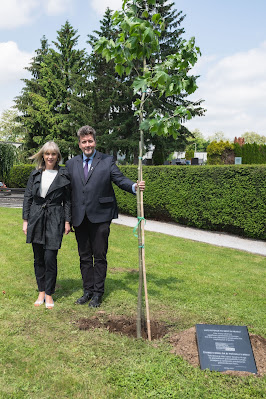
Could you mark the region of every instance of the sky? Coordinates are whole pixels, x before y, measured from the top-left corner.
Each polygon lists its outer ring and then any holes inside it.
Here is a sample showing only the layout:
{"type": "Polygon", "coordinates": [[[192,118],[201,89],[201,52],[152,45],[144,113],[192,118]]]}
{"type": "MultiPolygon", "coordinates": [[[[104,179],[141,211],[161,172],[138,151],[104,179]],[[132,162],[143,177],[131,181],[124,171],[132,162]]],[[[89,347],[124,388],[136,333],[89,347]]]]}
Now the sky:
{"type": "MultiPolygon", "coordinates": [[[[204,117],[195,117],[184,125],[190,130],[199,129],[206,139],[218,132],[223,132],[225,137],[232,140],[246,132],[252,131],[266,136],[266,29],[265,24],[266,0],[175,0],[173,7],[187,15],[181,26],[185,29],[184,39],[195,37],[196,45],[200,47],[202,55],[193,70],[193,74],[199,75],[197,91],[191,96],[191,100],[204,99],[203,107],[207,110],[204,117]]],[[[34,55],[34,51],[40,47],[40,40],[45,35],[51,45],[57,34],[67,19],[80,36],[78,47],[90,51],[87,41],[87,35],[98,29],[106,7],[116,10],[121,8],[122,0],[0,0],[0,114],[12,106],[14,97],[20,94],[23,84],[22,79],[31,77],[25,69],[34,55]]]]}

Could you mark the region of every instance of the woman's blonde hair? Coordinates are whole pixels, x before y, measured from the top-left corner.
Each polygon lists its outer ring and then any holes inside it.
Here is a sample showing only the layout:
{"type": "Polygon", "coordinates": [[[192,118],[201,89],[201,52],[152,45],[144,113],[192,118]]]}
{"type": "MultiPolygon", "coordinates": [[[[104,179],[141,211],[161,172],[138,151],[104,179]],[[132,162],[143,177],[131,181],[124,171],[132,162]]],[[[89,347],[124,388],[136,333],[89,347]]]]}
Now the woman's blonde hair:
{"type": "Polygon", "coordinates": [[[51,151],[55,151],[58,155],[58,157],[55,165],[55,169],[58,169],[58,166],[62,159],[59,147],[58,146],[55,142],[51,141],[48,141],[48,142],[44,144],[40,150],[35,154],[28,158],[35,161],[37,165],[36,164],[36,169],[40,169],[45,170],[45,164],[43,156],[46,152],[51,151]]]}

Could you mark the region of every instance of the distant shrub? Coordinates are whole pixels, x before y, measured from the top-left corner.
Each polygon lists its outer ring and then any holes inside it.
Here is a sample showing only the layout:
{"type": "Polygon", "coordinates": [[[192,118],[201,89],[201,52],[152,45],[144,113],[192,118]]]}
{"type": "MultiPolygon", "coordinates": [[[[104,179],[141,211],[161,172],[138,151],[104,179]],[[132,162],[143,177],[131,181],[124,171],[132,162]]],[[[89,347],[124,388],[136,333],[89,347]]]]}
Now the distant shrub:
{"type": "Polygon", "coordinates": [[[16,152],[15,148],[12,144],[0,143],[0,179],[6,182],[7,182],[10,172],[15,160],[15,156],[16,152]]]}
{"type": "Polygon", "coordinates": [[[31,172],[35,169],[35,165],[29,164],[19,164],[21,165],[16,165],[11,168],[10,174],[8,179],[7,182],[8,187],[12,188],[14,187],[18,188],[22,188],[26,187],[29,176],[31,172]]]}
{"type": "Polygon", "coordinates": [[[207,147],[207,164],[210,165],[234,164],[234,146],[228,141],[222,141],[222,140],[218,142],[216,141],[212,141],[207,147]]]}

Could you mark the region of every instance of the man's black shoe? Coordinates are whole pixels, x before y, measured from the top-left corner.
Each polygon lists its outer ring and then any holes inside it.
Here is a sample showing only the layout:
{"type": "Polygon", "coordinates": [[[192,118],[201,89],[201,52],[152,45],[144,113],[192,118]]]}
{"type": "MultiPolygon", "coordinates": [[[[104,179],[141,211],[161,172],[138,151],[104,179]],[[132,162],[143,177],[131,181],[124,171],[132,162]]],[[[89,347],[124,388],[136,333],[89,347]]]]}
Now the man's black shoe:
{"type": "Polygon", "coordinates": [[[93,297],[93,293],[89,292],[85,292],[83,295],[83,296],[78,299],[77,299],[76,303],[78,304],[82,304],[81,305],[86,303],[87,302],[93,297]]]}
{"type": "Polygon", "coordinates": [[[89,307],[96,308],[100,306],[102,299],[102,295],[100,294],[94,294],[89,304],[89,307]]]}

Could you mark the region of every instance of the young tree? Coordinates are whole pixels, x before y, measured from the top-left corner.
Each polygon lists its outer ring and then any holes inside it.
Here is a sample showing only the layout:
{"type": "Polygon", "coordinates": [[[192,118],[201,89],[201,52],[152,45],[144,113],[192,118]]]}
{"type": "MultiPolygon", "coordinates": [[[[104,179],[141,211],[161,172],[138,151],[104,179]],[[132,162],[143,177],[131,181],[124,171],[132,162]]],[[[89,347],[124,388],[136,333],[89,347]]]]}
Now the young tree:
{"type": "MultiPolygon", "coordinates": [[[[93,93],[92,105],[94,109],[93,115],[94,125],[100,135],[98,143],[102,149],[108,152],[113,150],[114,156],[118,150],[127,156],[125,160],[137,162],[138,148],[137,127],[138,121],[134,114],[133,102],[137,99],[131,87],[132,82],[141,72],[142,64],[136,60],[130,74],[119,76],[118,72],[114,74],[113,60],[105,61],[93,51],[90,57],[90,65],[93,93]]],[[[154,66],[159,61],[163,60],[170,54],[177,53],[182,42],[182,37],[184,30],[181,25],[185,17],[181,11],[177,12],[174,8],[174,3],[169,3],[165,0],[156,0],[153,5],[144,0],[134,1],[130,0],[127,5],[135,6],[136,15],[141,15],[144,9],[149,10],[146,19],[154,29],[160,29],[152,19],[153,14],[159,13],[164,20],[165,27],[158,38],[160,46],[150,58],[149,63],[154,66]]],[[[175,150],[184,150],[187,139],[191,134],[184,126],[178,132],[178,139],[171,136],[166,140],[159,136],[152,136],[146,131],[144,135],[144,142],[146,150],[154,149],[153,163],[161,163],[175,150]]],[[[155,109],[163,112],[167,111],[172,115],[177,105],[191,106],[191,116],[202,115],[205,111],[201,106],[202,100],[195,102],[189,101],[185,92],[180,92],[179,94],[168,96],[163,95],[159,97],[151,93],[146,99],[146,109],[151,112],[155,109]]],[[[121,32],[118,24],[114,27],[111,22],[112,12],[107,9],[99,31],[95,31],[95,36],[89,35],[89,44],[93,47],[98,39],[102,36],[115,41],[121,32]]],[[[169,68],[168,73],[172,73],[169,68]]],[[[176,73],[173,69],[172,74],[176,73]]]]}
{"type": "MultiPolygon", "coordinates": [[[[152,62],[155,64],[159,59],[164,60],[168,55],[178,53],[183,40],[182,38],[185,32],[184,28],[181,27],[186,15],[184,15],[182,11],[178,11],[174,8],[176,3],[165,0],[156,0],[153,4],[149,4],[144,0],[139,0],[135,2],[131,0],[141,12],[145,7],[149,9],[151,22],[152,15],[159,13],[164,21],[164,27],[159,38],[160,50],[159,54],[155,54],[152,62]]],[[[149,103],[150,109],[158,108],[165,112],[166,110],[171,114],[179,104],[191,109],[191,117],[200,116],[204,115],[205,109],[201,107],[203,100],[193,101],[189,100],[188,93],[183,91],[178,94],[174,94],[166,96],[164,95],[158,98],[157,96],[152,96],[146,101],[149,103]]],[[[178,132],[178,137],[176,138],[169,136],[166,141],[165,138],[157,135],[149,138],[150,143],[155,147],[153,154],[153,163],[157,164],[156,160],[159,156],[162,164],[173,151],[183,151],[185,148],[188,141],[191,136],[191,132],[182,125],[178,132]]],[[[176,74],[173,69],[172,74],[176,74]]],[[[195,76],[195,82],[198,76],[195,76]]],[[[170,70],[167,73],[171,74],[170,70]]]]}
{"type": "MultiPolygon", "coordinates": [[[[188,76],[187,71],[196,63],[199,52],[193,37],[188,42],[182,41],[178,53],[169,54],[163,61],[159,57],[155,63],[154,58],[160,54],[159,38],[164,27],[164,22],[159,13],[155,13],[151,5],[155,5],[156,0],[147,0],[141,10],[136,5],[136,1],[123,0],[122,12],[115,12],[113,19],[113,25],[118,28],[120,33],[116,41],[101,36],[94,49],[102,54],[107,61],[114,60],[116,72],[120,75],[130,75],[133,69],[139,72],[133,83],[134,93],[138,96],[134,104],[136,109],[135,114],[138,118],[140,134],[138,179],[142,181],[142,162],[144,142],[144,130],[152,135],[177,137],[183,119],[191,119],[192,106],[178,105],[170,113],[168,109],[155,108],[152,112],[147,105],[147,99],[154,95],[158,99],[163,96],[167,97],[184,93],[190,94],[196,90],[196,80],[194,76],[188,76]]],[[[142,192],[138,191],[137,196],[139,227],[138,231],[139,243],[139,288],[137,322],[137,337],[141,336],[141,309],[142,287],[144,281],[149,340],[149,323],[147,289],[146,282],[144,240],[144,216],[142,192]]]]}

